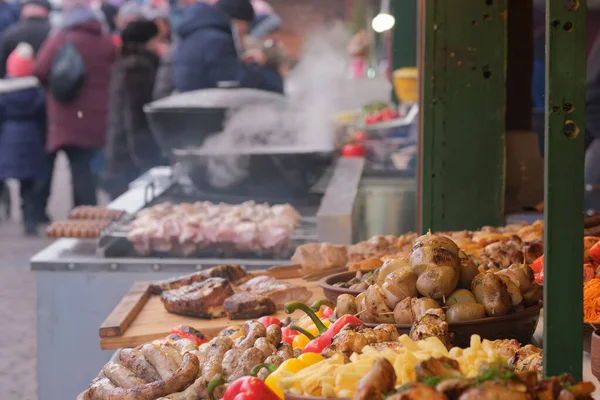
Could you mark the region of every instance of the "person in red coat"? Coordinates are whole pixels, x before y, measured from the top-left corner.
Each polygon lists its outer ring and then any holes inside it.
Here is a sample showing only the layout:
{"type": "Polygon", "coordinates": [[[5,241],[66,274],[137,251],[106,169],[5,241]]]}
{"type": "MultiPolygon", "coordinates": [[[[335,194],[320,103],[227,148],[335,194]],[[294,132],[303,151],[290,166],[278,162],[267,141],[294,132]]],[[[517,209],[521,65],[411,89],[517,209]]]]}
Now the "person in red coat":
{"type": "MultiPolygon", "coordinates": [[[[86,68],[86,75],[80,95],[69,103],[60,103],[48,92],[47,96],[48,128],[46,144],[46,150],[48,154],[48,165],[53,165],[57,152],[61,151],[65,152],[69,160],[72,178],[74,206],[96,204],[97,180],[91,169],[92,156],[105,146],[108,105],[108,91],[112,66],[116,55],[115,48],[108,33],[103,31],[103,27],[96,14],[82,0],[66,0],[62,2],[65,22],[62,28],[46,40],[38,54],[33,74],[47,87],[54,58],[67,40],[67,33],[84,61],[86,68]]],[[[40,188],[41,194],[49,192],[49,188],[40,188]]],[[[50,185],[51,179],[39,179],[46,184],[50,185]]],[[[52,171],[52,167],[45,170],[52,171]]]]}

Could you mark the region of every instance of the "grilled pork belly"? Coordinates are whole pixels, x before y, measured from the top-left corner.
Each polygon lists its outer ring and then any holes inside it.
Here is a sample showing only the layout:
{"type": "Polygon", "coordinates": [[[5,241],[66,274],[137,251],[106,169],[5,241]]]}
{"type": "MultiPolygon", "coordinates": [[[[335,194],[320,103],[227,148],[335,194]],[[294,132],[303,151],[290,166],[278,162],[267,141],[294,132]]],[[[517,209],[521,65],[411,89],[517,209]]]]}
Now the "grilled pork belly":
{"type": "Polygon", "coordinates": [[[224,303],[224,308],[231,320],[242,320],[258,318],[262,316],[274,314],[276,311],[276,304],[269,298],[264,296],[251,293],[236,293],[226,299],[224,303]]]}
{"type": "Polygon", "coordinates": [[[221,265],[212,268],[191,274],[178,277],[153,283],[150,287],[153,294],[159,294],[166,290],[173,290],[212,278],[216,277],[225,279],[234,285],[240,284],[250,279],[251,275],[247,273],[244,269],[236,265],[221,265]]]}
{"type": "Polygon", "coordinates": [[[250,293],[256,295],[260,295],[268,297],[275,303],[278,309],[282,309],[285,303],[292,301],[306,302],[311,298],[312,294],[306,287],[293,284],[293,283],[281,281],[271,277],[265,276],[260,276],[251,279],[238,287],[238,291],[241,293],[250,293]]]}
{"type": "Polygon", "coordinates": [[[233,290],[230,284],[226,279],[220,278],[210,278],[201,282],[197,282],[187,286],[182,287],[178,289],[166,291],[161,294],[161,300],[167,311],[176,314],[208,319],[221,317],[225,315],[223,304],[226,298],[233,294],[233,290]]]}

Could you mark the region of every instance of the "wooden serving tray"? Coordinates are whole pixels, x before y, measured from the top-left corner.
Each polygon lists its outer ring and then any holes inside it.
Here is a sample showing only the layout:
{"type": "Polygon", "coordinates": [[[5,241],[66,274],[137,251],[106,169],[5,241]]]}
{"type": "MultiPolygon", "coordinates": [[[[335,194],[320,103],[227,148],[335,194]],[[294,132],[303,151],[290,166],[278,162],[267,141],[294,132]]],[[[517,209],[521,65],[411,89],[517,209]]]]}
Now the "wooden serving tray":
{"type": "MultiPolygon", "coordinates": [[[[103,350],[134,347],[152,340],[163,338],[170,334],[172,328],[182,324],[190,325],[208,336],[215,335],[228,326],[244,324],[244,320],[231,320],[226,317],[210,320],[188,317],[169,313],[164,308],[159,296],[151,295],[149,282],[135,282],[119,303],[102,324],[99,330],[100,340],[100,346],[103,350]]],[[[273,275],[277,278],[288,281],[295,284],[304,286],[314,293],[310,302],[324,298],[324,294],[317,281],[308,281],[302,278],[282,279],[282,272],[270,273],[264,270],[264,274],[273,275]]],[[[283,310],[279,310],[274,316],[283,319],[289,315],[283,310]]]]}

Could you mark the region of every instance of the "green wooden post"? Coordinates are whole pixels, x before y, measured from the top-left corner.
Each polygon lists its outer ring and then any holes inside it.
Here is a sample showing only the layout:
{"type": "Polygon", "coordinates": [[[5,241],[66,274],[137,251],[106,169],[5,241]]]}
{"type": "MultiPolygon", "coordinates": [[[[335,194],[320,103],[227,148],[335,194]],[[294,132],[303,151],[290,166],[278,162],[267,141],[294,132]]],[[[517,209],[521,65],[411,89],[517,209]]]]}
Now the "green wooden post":
{"type": "Polygon", "coordinates": [[[421,0],[421,46],[420,65],[421,87],[420,200],[420,231],[439,230],[475,229],[485,225],[501,225],[503,221],[505,154],[504,142],[505,128],[505,86],[506,68],[507,0],[462,0],[459,8],[452,2],[441,0],[421,0]]]}
{"type": "Polygon", "coordinates": [[[392,12],[396,21],[393,29],[392,62],[392,71],[399,68],[416,66],[417,20],[417,0],[399,0],[391,2],[392,12]]]}
{"type": "Polygon", "coordinates": [[[547,13],[546,38],[547,45],[546,64],[545,197],[545,272],[544,295],[545,316],[544,321],[544,371],[547,376],[569,372],[578,380],[582,379],[583,295],[583,273],[581,269],[583,249],[583,189],[586,71],[586,0],[546,0],[547,13]]]}

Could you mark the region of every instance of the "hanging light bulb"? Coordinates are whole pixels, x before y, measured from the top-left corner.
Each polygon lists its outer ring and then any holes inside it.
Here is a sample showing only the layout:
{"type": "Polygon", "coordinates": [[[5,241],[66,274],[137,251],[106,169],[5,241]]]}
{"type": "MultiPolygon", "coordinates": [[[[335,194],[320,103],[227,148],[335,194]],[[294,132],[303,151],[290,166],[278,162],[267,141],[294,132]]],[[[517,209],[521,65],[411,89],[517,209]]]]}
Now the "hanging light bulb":
{"type": "Polygon", "coordinates": [[[373,18],[372,23],[372,27],[375,32],[380,33],[389,30],[393,27],[395,23],[395,19],[390,10],[390,0],[382,0],[381,4],[381,8],[379,14],[373,18]]]}

